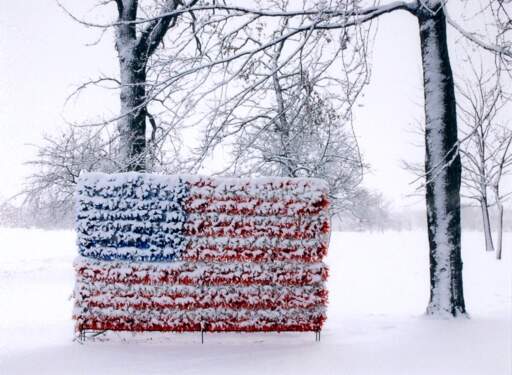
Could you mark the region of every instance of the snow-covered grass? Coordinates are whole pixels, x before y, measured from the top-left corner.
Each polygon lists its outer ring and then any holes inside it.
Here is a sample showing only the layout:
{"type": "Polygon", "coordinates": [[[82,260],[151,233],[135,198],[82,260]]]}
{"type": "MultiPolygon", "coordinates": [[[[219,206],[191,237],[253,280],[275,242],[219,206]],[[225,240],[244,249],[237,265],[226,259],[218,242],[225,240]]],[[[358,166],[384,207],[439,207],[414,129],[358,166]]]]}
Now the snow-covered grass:
{"type": "Polygon", "coordinates": [[[422,232],[334,233],[327,262],[330,267],[328,320],[320,343],[315,342],[314,334],[207,334],[202,346],[199,334],[111,334],[82,345],[73,341],[73,323],[70,318],[72,303],[69,299],[74,279],[71,263],[76,254],[74,233],[66,231],[0,229],[0,374],[211,374],[302,374],[478,374],[507,375],[512,372],[512,256],[511,248],[512,234],[505,234],[503,261],[495,261],[493,253],[484,253],[481,233],[463,233],[463,255],[466,304],[472,319],[448,320],[433,320],[423,316],[428,297],[428,259],[426,234],[422,232]]]}

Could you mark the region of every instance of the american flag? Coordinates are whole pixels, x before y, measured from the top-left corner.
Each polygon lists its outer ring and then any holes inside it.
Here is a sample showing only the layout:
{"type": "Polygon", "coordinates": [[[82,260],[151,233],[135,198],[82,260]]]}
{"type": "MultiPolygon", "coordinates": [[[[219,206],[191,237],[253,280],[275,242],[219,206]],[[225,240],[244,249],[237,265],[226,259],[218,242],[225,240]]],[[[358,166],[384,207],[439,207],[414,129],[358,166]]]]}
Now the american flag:
{"type": "Polygon", "coordinates": [[[186,176],[162,176],[136,173],[104,174],[91,173],[82,175],[77,188],[77,239],[79,254],[74,263],[76,274],[74,318],[77,330],[180,331],[319,331],[326,318],[327,291],[325,285],[328,267],[321,261],[327,253],[329,230],[327,188],[323,181],[312,179],[269,178],[239,179],[186,176]]]}

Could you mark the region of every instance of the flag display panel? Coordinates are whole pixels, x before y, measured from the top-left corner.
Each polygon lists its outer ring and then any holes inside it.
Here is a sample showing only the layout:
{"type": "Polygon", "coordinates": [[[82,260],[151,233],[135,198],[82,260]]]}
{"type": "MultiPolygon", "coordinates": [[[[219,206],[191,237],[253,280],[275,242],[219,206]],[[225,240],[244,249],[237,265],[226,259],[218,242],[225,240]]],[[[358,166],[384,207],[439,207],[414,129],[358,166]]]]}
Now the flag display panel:
{"type": "Polygon", "coordinates": [[[327,292],[325,284],[328,274],[327,267],[322,261],[327,252],[329,235],[328,196],[326,183],[318,179],[280,178],[237,179],[194,176],[166,176],[136,173],[105,174],[89,173],[81,175],[77,188],[77,243],[79,255],[74,262],[76,275],[74,316],[77,330],[176,331],[319,331],[326,318],[327,292]]]}

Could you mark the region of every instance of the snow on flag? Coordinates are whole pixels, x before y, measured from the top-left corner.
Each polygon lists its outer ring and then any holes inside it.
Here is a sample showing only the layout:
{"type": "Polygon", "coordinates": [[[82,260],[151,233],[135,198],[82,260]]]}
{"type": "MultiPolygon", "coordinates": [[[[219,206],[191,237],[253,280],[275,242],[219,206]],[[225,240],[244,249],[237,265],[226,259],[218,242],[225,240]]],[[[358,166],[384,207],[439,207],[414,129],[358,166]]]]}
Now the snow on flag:
{"type": "Polygon", "coordinates": [[[76,274],[74,318],[77,330],[184,331],[320,331],[326,316],[327,291],[325,286],[327,267],[321,262],[327,251],[329,230],[327,188],[322,180],[281,178],[237,179],[188,176],[163,176],[137,173],[107,174],[89,173],[81,176],[77,188],[77,241],[79,254],[74,264],[76,274]]]}

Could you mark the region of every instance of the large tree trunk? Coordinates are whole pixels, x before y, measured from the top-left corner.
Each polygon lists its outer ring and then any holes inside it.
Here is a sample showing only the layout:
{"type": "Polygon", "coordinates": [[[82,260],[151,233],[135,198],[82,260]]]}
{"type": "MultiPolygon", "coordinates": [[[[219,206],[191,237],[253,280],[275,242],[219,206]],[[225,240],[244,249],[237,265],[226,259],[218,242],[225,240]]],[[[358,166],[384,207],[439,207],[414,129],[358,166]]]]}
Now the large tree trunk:
{"type": "Polygon", "coordinates": [[[425,110],[426,172],[426,198],[430,255],[430,299],[427,309],[427,315],[450,316],[458,316],[466,313],[463,291],[461,249],[460,200],[461,165],[457,144],[457,124],[453,77],[448,53],[446,35],[446,21],[441,1],[425,1],[426,5],[420,7],[417,12],[420,30],[421,47],[424,81],[425,110]],[[428,4],[430,9],[425,8],[428,4]]]}
{"type": "Polygon", "coordinates": [[[116,28],[116,48],[118,55],[120,70],[121,90],[120,95],[121,111],[118,123],[119,138],[119,161],[123,171],[139,171],[145,169],[144,157],[145,153],[145,132],[146,128],[145,123],[146,115],[144,102],[145,96],[147,54],[141,54],[139,48],[140,42],[137,36],[136,25],[132,22],[137,19],[138,0],[116,0],[119,14],[118,24],[116,28]]]}
{"type": "Polygon", "coordinates": [[[494,247],[492,238],[492,234],[489,215],[488,203],[487,196],[484,195],[481,199],[480,202],[482,214],[483,228],[484,232],[485,246],[486,251],[494,251],[494,247]]]}
{"type": "MultiPolygon", "coordinates": [[[[121,113],[118,123],[119,137],[119,148],[121,168],[126,171],[142,171],[146,169],[146,119],[147,115],[146,80],[146,71],[149,58],[154,52],[171,26],[170,21],[177,18],[170,15],[163,15],[176,9],[178,2],[174,0],[168,0],[159,5],[162,15],[144,23],[144,26],[137,35],[136,21],[137,21],[138,0],[115,0],[119,15],[118,24],[116,28],[116,47],[119,59],[121,83],[121,113]]],[[[192,7],[198,0],[193,0],[188,5],[192,7]]]]}
{"type": "Polygon", "coordinates": [[[122,163],[122,168],[127,171],[141,171],[145,170],[146,131],[145,87],[146,79],[145,65],[132,53],[127,56],[120,53],[120,59],[121,81],[122,85],[120,97],[121,103],[121,117],[118,124],[118,128],[120,135],[120,159],[122,163]]]}

